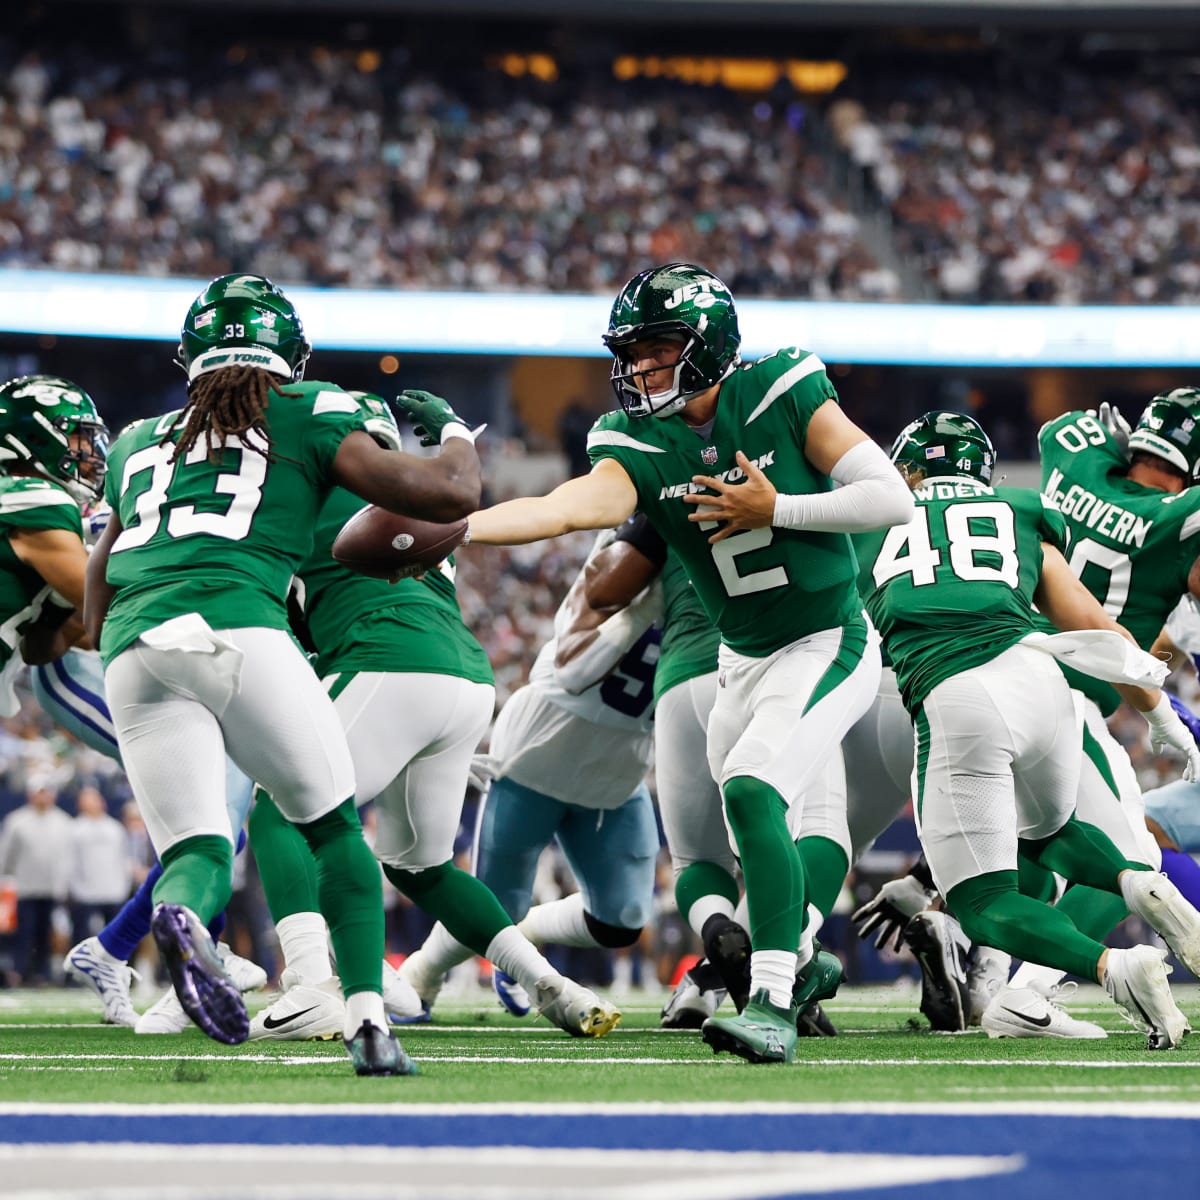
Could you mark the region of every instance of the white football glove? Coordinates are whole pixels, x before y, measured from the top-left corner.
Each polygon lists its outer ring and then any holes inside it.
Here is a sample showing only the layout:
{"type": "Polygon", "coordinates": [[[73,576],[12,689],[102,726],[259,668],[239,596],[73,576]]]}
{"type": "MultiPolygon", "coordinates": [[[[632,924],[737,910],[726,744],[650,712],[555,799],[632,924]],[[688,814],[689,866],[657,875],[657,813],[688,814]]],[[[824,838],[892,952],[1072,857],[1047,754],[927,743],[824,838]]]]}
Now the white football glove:
{"type": "Polygon", "coordinates": [[[1100,404],[1097,411],[1097,418],[1113,439],[1122,454],[1127,458],[1129,453],[1129,441],[1132,430],[1128,422],[1115,405],[1105,401],[1100,404]]]}
{"type": "Polygon", "coordinates": [[[890,940],[894,951],[901,949],[903,930],[911,918],[928,907],[936,897],[936,893],[929,891],[910,874],[884,884],[874,898],[855,911],[851,918],[861,939],[865,939],[873,932],[878,931],[874,943],[877,949],[884,949],[890,940]]]}
{"type": "Polygon", "coordinates": [[[1158,754],[1169,747],[1178,751],[1185,759],[1183,778],[1188,781],[1200,780],[1200,749],[1192,735],[1173,708],[1165,691],[1155,708],[1143,714],[1149,727],[1151,747],[1158,754]]]}

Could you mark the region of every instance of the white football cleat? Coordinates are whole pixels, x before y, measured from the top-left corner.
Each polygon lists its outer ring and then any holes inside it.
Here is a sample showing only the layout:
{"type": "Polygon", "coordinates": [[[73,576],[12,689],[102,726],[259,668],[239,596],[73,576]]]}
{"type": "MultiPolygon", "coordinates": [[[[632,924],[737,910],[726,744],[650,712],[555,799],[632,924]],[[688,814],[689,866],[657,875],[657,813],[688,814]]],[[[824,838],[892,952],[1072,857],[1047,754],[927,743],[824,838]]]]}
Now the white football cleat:
{"type": "Polygon", "coordinates": [[[220,941],[215,948],[230,979],[239,992],[245,993],[264,987],[268,980],[267,972],[259,965],[234,953],[226,943],[220,941]]]}
{"type": "Polygon", "coordinates": [[[1185,898],[1169,878],[1160,872],[1132,871],[1122,879],[1122,894],[1131,910],[1140,917],[1165,940],[1172,952],[1195,977],[1200,978],[1200,914],[1185,898]]]}
{"type": "Polygon", "coordinates": [[[704,988],[705,976],[696,979],[697,967],[685,972],[660,1013],[660,1023],[663,1028],[699,1029],[708,1018],[715,1016],[728,991],[721,985],[714,969],[709,967],[715,986],[704,988]]]}
{"type": "Polygon", "coordinates": [[[1142,945],[1127,949],[1108,949],[1104,985],[1109,995],[1123,1010],[1128,1019],[1148,1032],[1148,1048],[1152,1050],[1167,1049],[1177,1046],[1191,1029],[1187,1019],[1174,1003],[1167,977],[1173,969],[1164,962],[1166,952],[1159,948],[1142,945]]]}
{"type": "Polygon", "coordinates": [[[127,963],[110,955],[96,937],[92,936],[75,945],[63,959],[64,972],[94,990],[103,1004],[104,1020],[108,1023],[132,1028],[138,1023],[138,1015],[131,1002],[130,993],[131,980],[135,973],[127,963]]]}
{"type": "Polygon", "coordinates": [[[415,988],[387,961],[383,959],[383,999],[385,1011],[390,1019],[407,1023],[421,1017],[424,1011],[422,1001],[415,988]]]}
{"type": "Polygon", "coordinates": [[[183,1008],[173,988],[168,988],[160,998],[138,1018],[134,1028],[135,1033],[141,1035],[160,1035],[179,1034],[193,1027],[193,1022],[183,1008]]]}
{"type": "Polygon", "coordinates": [[[982,1014],[981,1023],[989,1038],[1023,1038],[1036,1037],[1094,1039],[1107,1038],[1107,1032],[1097,1024],[1076,1019],[1059,1006],[1056,1000],[1074,992],[1078,984],[1056,984],[1045,990],[1033,984],[1023,988],[1003,987],[996,992],[982,1014]]]}
{"type": "Polygon", "coordinates": [[[541,1015],[572,1036],[600,1038],[609,1033],[621,1021],[621,1013],[610,1003],[601,999],[589,990],[562,975],[549,975],[538,981],[534,988],[533,1003],[541,1015]]]}
{"type": "Polygon", "coordinates": [[[282,995],[272,1004],[258,1013],[250,1022],[249,1040],[331,1040],[343,1036],[346,1012],[340,981],[335,976],[313,986],[298,983],[295,976],[285,971],[281,977],[281,984],[285,989],[282,995]]]}

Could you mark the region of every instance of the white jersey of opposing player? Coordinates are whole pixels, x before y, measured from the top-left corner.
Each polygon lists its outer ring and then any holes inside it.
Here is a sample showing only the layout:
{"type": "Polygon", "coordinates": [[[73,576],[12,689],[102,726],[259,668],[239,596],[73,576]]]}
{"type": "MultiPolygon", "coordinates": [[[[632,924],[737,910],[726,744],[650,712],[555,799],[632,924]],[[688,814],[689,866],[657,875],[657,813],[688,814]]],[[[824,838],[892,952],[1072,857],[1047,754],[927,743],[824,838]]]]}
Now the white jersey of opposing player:
{"type": "Polygon", "coordinates": [[[1179,602],[1168,618],[1166,625],[1167,635],[1180,650],[1193,655],[1200,654],[1200,610],[1191,595],[1186,595],[1179,602]]]}
{"type": "Polygon", "coordinates": [[[529,683],[510,698],[498,716],[491,740],[491,755],[499,761],[498,774],[540,793],[566,803],[601,810],[622,806],[642,781],[651,759],[654,669],[658,656],[659,629],[652,625],[605,678],[579,694],[570,694],[555,682],[554,672],[557,638],[544,645],[531,671],[529,683]]]}

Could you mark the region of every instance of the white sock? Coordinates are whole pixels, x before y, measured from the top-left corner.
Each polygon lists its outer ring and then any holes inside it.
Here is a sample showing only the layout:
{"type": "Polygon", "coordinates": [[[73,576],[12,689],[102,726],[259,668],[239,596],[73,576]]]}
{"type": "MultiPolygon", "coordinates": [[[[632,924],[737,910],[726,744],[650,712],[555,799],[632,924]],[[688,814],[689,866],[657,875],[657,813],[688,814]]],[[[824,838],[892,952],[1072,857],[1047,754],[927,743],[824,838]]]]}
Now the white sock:
{"type": "Polygon", "coordinates": [[[532,996],[537,982],[549,975],[557,975],[556,971],[540,952],[520,931],[517,926],[508,926],[500,931],[492,940],[487,949],[486,957],[497,968],[512,977],[532,996]]]}
{"type": "Polygon", "coordinates": [[[346,1018],[344,1028],[344,1036],[347,1040],[353,1036],[364,1022],[368,1022],[387,1032],[390,1028],[384,1008],[382,997],[379,993],[367,991],[356,993],[346,999],[346,1018]]]}
{"type": "Polygon", "coordinates": [[[452,937],[443,925],[438,921],[420,949],[407,957],[401,968],[401,974],[415,987],[419,994],[424,995],[424,988],[441,982],[443,978],[451,969],[473,957],[473,951],[452,937]]]}
{"type": "Polygon", "coordinates": [[[692,905],[686,915],[686,921],[695,934],[700,938],[703,933],[703,926],[710,916],[720,914],[733,920],[735,907],[726,897],[716,894],[712,894],[699,897],[692,905]]]}
{"type": "Polygon", "coordinates": [[[797,954],[776,950],[754,950],[751,955],[751,996],[761,989],[767,989],[772,1004],[785,1010],[791,1008],[793,987],[795,983],[797,954]]]}
{"type": "Polygon", "coordinates": [[[582,894],[576,892],[570,896],[533,907],[516,926],[528,941],[539,947],[549,943],[577,947],[594,948],[600,945],[587,927],[582,894]]]}
{"type": "Polygon", "coordinates": [[[1028,962],[1024,962],[1013,975],[1007,986],[1014,988],[1027,988],[1033,983],[1039,984],[1039,990],[1048,990],[1063,980],[1067,973],[1053,968],[1028,962]]]}
{"type": "Polygon", "coordinates": [[[797,972],[807,965],[812,959],[815,952],[813,923],[811,919],[808,925],[802,932],[796,958],[796,968],[797,972]]]}
{"type": "Polygon", "coordinates": [[[308,986],[318,985],[332,977],[325,918],[318,912],[301,912],[285,917],[278,922],[276,928],[285,965],[297,974],[301,983],[308,986]]]}

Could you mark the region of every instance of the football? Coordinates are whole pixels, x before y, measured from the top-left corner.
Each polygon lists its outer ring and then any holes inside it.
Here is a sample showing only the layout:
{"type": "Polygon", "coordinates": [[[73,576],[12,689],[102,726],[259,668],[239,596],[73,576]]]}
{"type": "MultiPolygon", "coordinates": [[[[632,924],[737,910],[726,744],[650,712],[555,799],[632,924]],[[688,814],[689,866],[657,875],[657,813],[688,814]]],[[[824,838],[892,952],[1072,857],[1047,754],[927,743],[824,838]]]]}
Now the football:
{"type": "Polygon", "coordinates": [[[422,573],[437,566],[465,540],[468,524],[466,519],[446,524],[428,522],[392,513],[373,504],[361,510],[348,520],[336,537],[332,547],[332,558],[355,572],[376,578],[393,580],[422,573]]]}

